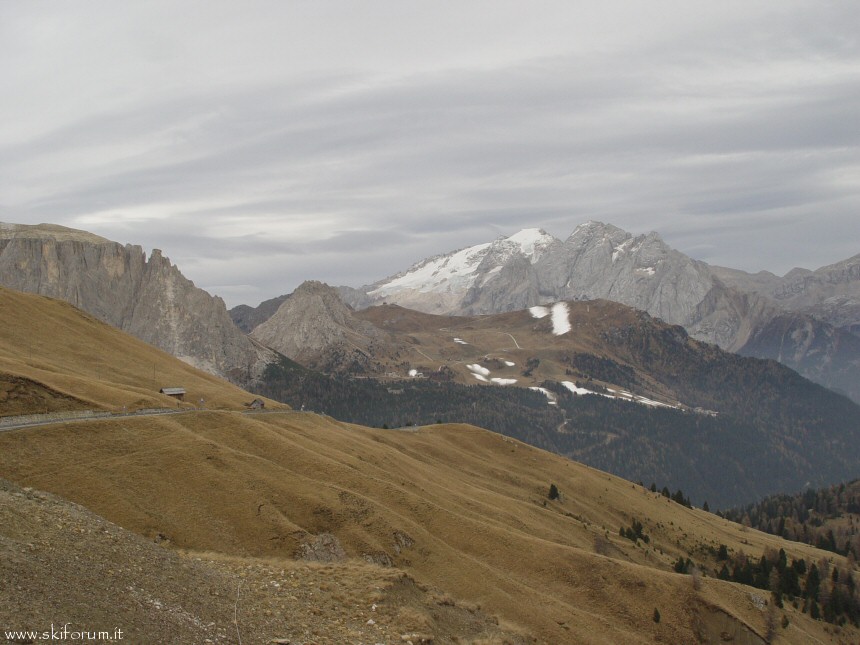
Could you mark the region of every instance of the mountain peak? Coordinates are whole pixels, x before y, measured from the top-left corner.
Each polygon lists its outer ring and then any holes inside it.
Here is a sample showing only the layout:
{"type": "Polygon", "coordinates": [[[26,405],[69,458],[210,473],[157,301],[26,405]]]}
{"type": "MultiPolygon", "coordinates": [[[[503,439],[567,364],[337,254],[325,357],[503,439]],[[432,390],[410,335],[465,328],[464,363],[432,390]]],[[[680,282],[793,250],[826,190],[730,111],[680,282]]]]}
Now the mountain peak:
{"type": "Polygon", "coordinates": [[[332,297],[340,301],[340,298],[335,288],[323,282],[315,280],[306,280],[299,285],[293,292],[290,297],[300,297],[308,295],[320,295],[326,297],[332,297]]]}
{"type": "Polygon", "coordinates": [[[520,231],[504,239],[504,240],[517,246],[522,254],[530,259],[534,263],[548,246],[554,242],[559,241],[542,229],[536,228],[527,228],[520,231]]]}

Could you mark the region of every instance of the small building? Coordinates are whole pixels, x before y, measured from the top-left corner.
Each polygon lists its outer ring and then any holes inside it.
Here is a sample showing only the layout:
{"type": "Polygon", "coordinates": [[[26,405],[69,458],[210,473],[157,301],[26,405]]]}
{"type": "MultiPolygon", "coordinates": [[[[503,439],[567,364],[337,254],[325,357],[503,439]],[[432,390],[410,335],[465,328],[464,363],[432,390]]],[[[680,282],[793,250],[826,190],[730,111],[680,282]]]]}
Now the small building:
{"type": "Polygon", "coordinates": [[[264,409],[265,405],[264,401],[256,397],[250,404],[247,404],[250,409],[255,410],[264,409]]]}
{"type": "Polygon", "coordinates": [[[164,387],[159,390],[159,393],[166,395],[183,402],[186,392],[185,388],[177,387],[164,387]]]}

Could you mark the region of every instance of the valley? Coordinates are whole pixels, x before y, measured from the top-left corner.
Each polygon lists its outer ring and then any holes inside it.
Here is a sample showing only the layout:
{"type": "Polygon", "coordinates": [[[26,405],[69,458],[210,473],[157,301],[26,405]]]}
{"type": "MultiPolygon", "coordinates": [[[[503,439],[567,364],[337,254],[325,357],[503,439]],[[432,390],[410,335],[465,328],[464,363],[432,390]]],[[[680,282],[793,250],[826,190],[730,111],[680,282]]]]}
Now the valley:
{"type": "Polygon", "coordinates": [[[806,381],[778,363],[742,357],[690,338],[685,331],[625,306],[605,300],[562,302],[527,310],[477,316],[439,316],[388,304],[355,311],[346,307],[335,290],[320,283],[306,283],[287,298],[273,316],[251,333],[256,339],[295,359],[268,367],[259,390],[272,398],[329,414],[339,419],[378,427],[463,421],[476,424],[636,481],[661,481],[686,492],[699,506],[707,500],[715,509],[748,502],[769,494],[853,478],[860,455],[857,439],[860,410],[852,401],[806,381]]]}

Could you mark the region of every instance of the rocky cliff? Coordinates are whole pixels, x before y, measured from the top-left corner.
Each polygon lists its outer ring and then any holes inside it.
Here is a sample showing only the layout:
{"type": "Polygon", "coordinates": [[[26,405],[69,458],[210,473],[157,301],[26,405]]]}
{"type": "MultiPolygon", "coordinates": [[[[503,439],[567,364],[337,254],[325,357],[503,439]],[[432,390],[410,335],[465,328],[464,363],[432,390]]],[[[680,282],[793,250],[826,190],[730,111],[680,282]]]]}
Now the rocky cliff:
{"type": "Polygon", "coordinates": [[[355,318],[350,308],[343,302],[335,289],[318,281],[308,281],[301,285],[285,299],[272,316],[254,328],[251,338],[302,364],[328,372],[346,370],[356,374],[367,371],[378,358],[377,351],[386,352],[385,342],[379,342],[380,347],[375,347],[378,341],[384,341],[382,332],[373,325],[355,318]]]}
{"type": "Polygon", "coordinates": [[[230,319],[223,301],[196,287],[156,248],[148,259],[141,247],[116,243],[85,232],[52,225],[30,226],[3,223],[0,227],[0,284],[9,288],[65,300],[100,319],[168,352],[197,367],[239,383],[247,383],[259,376],[267,363],[275,359],[275,354],[243,335],[230,319]]]}
{"type": "Polygon", "coordinates": [[[757,293],[773,301],[782,310],[806,314],[840,329],[854,333],[860,333],[860,254],[846,260],[811,271],[797,267],[781,278],[766,272],[753,275],[740,271],[719,267],[712,267],[713,273],[726,283],[738,289],[757,293]]]}

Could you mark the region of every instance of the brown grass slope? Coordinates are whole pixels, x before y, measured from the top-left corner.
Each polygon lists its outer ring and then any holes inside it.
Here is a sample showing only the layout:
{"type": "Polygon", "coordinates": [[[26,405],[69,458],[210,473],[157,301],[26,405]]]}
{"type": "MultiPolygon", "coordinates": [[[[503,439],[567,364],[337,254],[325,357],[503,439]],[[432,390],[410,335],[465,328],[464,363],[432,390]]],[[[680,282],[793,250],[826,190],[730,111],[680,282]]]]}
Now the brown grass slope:
{"type": "MultiPolygon", "coordinates": [[[[642,322],[642,312],[611,301],[598,300],[587,302],[569,302],[571,330],[563,335],[553,335],[551,316],[536,319],[526,310],[490,315],[466,317],[447,317],[416,312],[394,305],[384,305],[356,312],[355,317],[373,323],[399,340],[399,356],[405,360],[399,365],[385,365],[386,369],[405,371],[411,367],[429,372],[445,367],[452,369],[455,380],[469,385],[479,383],[466,365],[477,363],[491,370],[491,377],[516,380],[515,386],[536,386],[547,380],[584,380],[591,376],[599,383],[613,387],[621,384],[590,373],[586,370],[572,370],[571,357],[578,353],[608,358],[629,369],[636,375],[637,391],[668,403],[677,403],[679,395],[656,375],[614,347],[606,338],[607,330],[633,327],[642,322]],[[529,359],[539,359],[539,364],[526,376],[523,372],[529,359]]],[[[657,319],[649,323],[661,329],[670,327],[657,319]]]]}
{"type": "Polygon", "coordinates": [[[70,632],[86,632],[91,638],[66,637],[68,641],[95,640],[96,632],[104,632],[117,642],[179,644],[212,643],[266,643],[276,639],[332,645],[354,642],[399,642],[403,634],[433,634],[438,644],[487,638],[520,642],[515,635],[504,632],[490,617],[475,608],[453,603],[442,593],[418,584],[400,571],[360,562],[324,564],[273,559],[234,558],[221,555],[177,553],[129,532],[84,509],[57,497],[0,480],[0,619],[0,642],[21,643],[39,639],[4,633],[8,630],[38,632],[61,631],[67,623],[70,632]]]}
{"type": "MultiPolygon", "coordinates": [[[[0,432],[0,477],[59,494],[143,537],[130,551],[107,542],[79,516],[56,519],[33,507],[32,492],[14,490],[11,498],[0,494],[0,545],[4,550],[1,594],[2,618],[46,618],[86,604],[80,592],[68,589],[72,580],[90,570],[101,580],[89,618],[106,620],[111,603],[135,605],[159,603],[172,609],[165,633],[179,633],[177,623],[196,616],[216,624],[215,636],[229,640],[223,618],[225,588],[245,575],[251,597],[246,611],[279,634],[286,614],[293,642],[379,642],[398,642],[400,629],[435,632],[438,642],[515,642],[514,631],[530,633],[543,643],[718,642],[724,635],[740,643],[761,643],[767,613],[756,604],[764,592],[709,578],[696,590],[688,577],[670,572],[673,560],[688,554],[710,571],[708,548],[723,544],[756,557],[767,547],[784,547],[791,557],[844,559],[742,528],[700,511],[687,509],[623,480],[474,427],[454,425],[426,427],[414,432],[372,430],[290,410],[254,416],[226,410],[192,411],[182,415],[100,419],[0,432]],[[349,633],[360,625],[352,615],[313,612],[314,598],[296,591],[285,599],[274,592],[294,574],[324,592],[349,579],[350,590],[328,600],[325,608],[361,607],[361,577],[398,596],[386,632],[349,633]],[[212,607],[181,603],[181,590],[196,589],[195,572],[186,574],[171,552],[146,542],[145,538],[183,550],[211,553],[220,578],[201,590],[221,599],[212,607]],[[299,574],[292,559],[329,535],[339,541],[350,560],[339,569],[299,574]],[[450,599],[415,596],[400,577],[363,569],[362,560],[394,566],[473,604],[454,612],[450,599]],[[617,535],[636,518],[652,541],[635,544],[617,535]],[[144,561],[158,560],[146,585],[163,584],[164,602],[151,586],[133,583],[148,575],[144,561]],[[505,634],[479,615],[477,605],[500,617],[505,634]],[[550,482],[562,491],[561,501],[546,500],[550,482]],[[57,572],[64,587],[51,588],[50,572],[57,572]]],[[[149,370],[217,406],[240,408],[249,395],[107,327],[61,302],[0,290],[0,370],[93,406],[158,405],[149,370]]],[[[790,626],[779,634],[783,642],[857,642],[858,632],[819,624],[785,605],[790,626]]],[[[139,623],[149,642],[189,642],[182,638],[164,639],[144,615],[139,623]]]]}
{"type": "MultiPolygon", "coordinates": [[[[240,556],[291,558],[320,534],[334,534],[350,557],[394,565],[500,617],[503,623],[535,635],[541,643],[718,642],[722,632],[739,642],[762,643],[767,612],[755,605],[767,593],[707,577],[698,591],[689,577],[670,572],[671,564],[680,555],[690,554],[708,570],[717,564],[708,560],[705,549],[722,544],[758,557],[766,547],[785,548],[791,557],[832,557],[844,567],[844,559],[740,527],[703,512],[687,509],[633,484],[489,432],[467,426],[432,426],[413,432],[375,430],[342,424],[310,414],[288,412],[252,416],[212,411],[163,418],[96,421],[0,434],[0,474],[12,480],[60,494],[135,532],[182,548],[240,556]],[[641,521],[652,542],[636,545],[618,536],[618,528],[635,520],[641,521]],[[545,501],[550,481],[562,491],[562,501],[545,501]],[[652,620],[655,607],[663,617],[659,624],[652,620]]],[[[789,628],[780,631],[781,642],[856,642],[860,634],[849,627],[838,630],[812,620],[786,605],[789,628]]]]}
{"type": "Polygon", "coordinates": [[[62,301],[0,288],[0,416],[77,409],[119,410],[152,407],[177,407],[177,401],[158,393],[162,387],[185,387],[187,405],[196,404],[203,398],[207,407],[239,409],[254,396],[221,379],[191,367],[176,358],[106,324],[62,301]]]}

